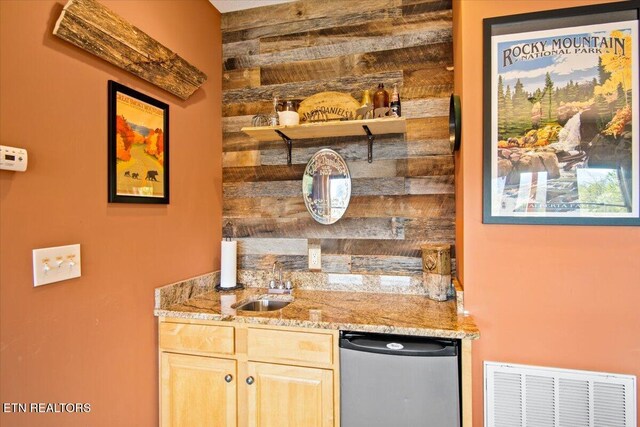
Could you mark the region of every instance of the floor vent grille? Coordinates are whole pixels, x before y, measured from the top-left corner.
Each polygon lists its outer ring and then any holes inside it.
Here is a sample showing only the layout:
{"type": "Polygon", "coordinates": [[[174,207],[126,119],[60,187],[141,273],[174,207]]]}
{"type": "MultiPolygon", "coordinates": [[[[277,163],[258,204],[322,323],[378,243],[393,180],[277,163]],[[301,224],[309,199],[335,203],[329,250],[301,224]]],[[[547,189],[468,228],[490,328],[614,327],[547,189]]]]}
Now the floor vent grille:
{"type": "Polygon", "coordinates": [[[485,362],[484,368],[485,394],[485,427],[637,427],[636,390],[636,376],[508,364],[493,362],[485,362]]]}

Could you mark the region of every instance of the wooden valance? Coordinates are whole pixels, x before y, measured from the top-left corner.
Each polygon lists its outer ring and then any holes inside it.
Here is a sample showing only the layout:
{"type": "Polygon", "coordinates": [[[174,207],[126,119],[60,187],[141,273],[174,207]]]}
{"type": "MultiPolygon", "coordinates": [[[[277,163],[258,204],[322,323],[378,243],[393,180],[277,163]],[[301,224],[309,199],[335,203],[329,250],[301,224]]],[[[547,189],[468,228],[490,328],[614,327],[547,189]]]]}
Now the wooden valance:
{"type": "Polygon", "coordinates": [[[68,0],[55,26],[53,34],[143,79],[148,81],[185,100],[189,98],[208,78],[204,73],[169,49],[95,0],[68,0]]]}

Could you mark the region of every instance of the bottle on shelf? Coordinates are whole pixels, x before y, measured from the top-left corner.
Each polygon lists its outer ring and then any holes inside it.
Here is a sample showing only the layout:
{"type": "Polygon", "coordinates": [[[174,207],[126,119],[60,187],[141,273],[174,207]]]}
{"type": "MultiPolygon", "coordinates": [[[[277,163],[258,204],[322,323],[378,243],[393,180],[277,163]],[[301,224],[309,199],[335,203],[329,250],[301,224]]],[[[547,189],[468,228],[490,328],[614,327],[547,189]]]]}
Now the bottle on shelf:
{"type": "Polygon", "coordinates": [[[379,83],[377,91],[373,94],[374,117],[378,117],[381,115],[387,115],[388,111],[389,103],[389,94],[384,88],[384,83],[379,83]],[[387,111],[380,115],[380,108],[387,108],[387,111]]]}
{"type": "Polygon", "coordinates": [[[390,107],[390,111],[389,115],[393,117],[401,117],[401,106],[400,97],[398,89],[398,84],[396,83],[395,82],[391,98],[390,107]]]}
{"type": "Polygon", "coordinates": [[[272,126],[277,126],[279,125],[278,106],[278,98],[274,96],[273,101],[273,110],[270,115],[269,118],[269,125],[272,126]]]}
{"type": "Polygon", "coordinates": [[[361,109],[364,108],[364,113],[362,119],[369,119],[373,118],[373,102],[369,90],[364,90],[362,99],[361,104],[361,109]]]}

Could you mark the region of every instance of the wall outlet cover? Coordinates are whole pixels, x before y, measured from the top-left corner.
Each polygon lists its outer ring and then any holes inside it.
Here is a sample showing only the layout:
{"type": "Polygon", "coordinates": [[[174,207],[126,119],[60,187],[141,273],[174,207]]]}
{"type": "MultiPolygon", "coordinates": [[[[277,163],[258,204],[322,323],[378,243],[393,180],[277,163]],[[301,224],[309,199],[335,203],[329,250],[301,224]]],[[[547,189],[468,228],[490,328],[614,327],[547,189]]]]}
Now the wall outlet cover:
{"type": "Polygon", "coordinates": [[[308,251],[309,253],[309,269],[312,270],[321,270],[321,248],[319,247],[310,247],[308,251]]]}

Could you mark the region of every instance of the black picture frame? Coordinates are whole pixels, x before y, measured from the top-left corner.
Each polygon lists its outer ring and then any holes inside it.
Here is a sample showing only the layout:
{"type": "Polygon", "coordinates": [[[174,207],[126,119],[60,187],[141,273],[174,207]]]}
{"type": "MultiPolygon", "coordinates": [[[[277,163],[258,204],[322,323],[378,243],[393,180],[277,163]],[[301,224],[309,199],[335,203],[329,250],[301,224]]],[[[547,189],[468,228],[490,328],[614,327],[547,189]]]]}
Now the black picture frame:
{"type": "Polygon", "coordinates": [[[638,61],[639,55],[638,42],[640,9],[638,0],[483,19],[483,92],[483,224],[640,225],[638,114],[638,61]],[[577,80],[589,75],[586,68],[565,68],[577,81],[566,83],[564,75],[554,74],[554,68],[546,68],[545,85],[529,92],[525,84],[517,88],[512,83],[521,84],[544,69],[543,64],[572,61],[570,55],[583,55],[581,61],[593,61],[596,54],[598,71],[607,70],[603,60],[605,51],[626,59],[626,53],[631,54],[626,70],[631,72],[631,85],[614,97],[606,92],[615,82],[612,77],[619,74],[602,72],[590,82],[577,80]],[[605,123],[597,108],[589,105],[587,101],[561,104],[557,98],[577,87],[586,94],[589,83],[592,89],[593,105],[602,106],[602,96],[609,107],[613,99],[619,101],[610,121],[605,123]],[[530,117],[533,126],[537,117],[544,118],[548,98],[547,128],[541,126],[542,119],[529,132],[525,126],[526,104],[525,99],[531,103],[530,117]],[[573,121],[573,129],[561,114],[575,109],[579,119],[573,121]],[[597,132],[593,139],[584,131],[588,123],[598,123],[597,132]],[[539,159],[545,168],[543,177],[533,166],[539,159]],[[600,39],[580,40],[584,34],[601,35],[600,39]],[[615,152],[608,140],[621,144],[622,151],[615,152]],[[555,166],[552,156],[539,154],[544,147],[555,155],[555,166]],[[566,128],[565,137],[553,139],[554,132],[560,133],[566,128]],[[566,134],[573,130],[575,138],[570,143],[566,134]],[[575,183],[567,178],[573,169],[575,183]],[[615,123],[626,123],[620,130],[615,123]],[[629,121],[620,121],[620,117],[630,117],[629,121]],[[516,98],[520,111],[515,113],[516,98]],[[580,47],[595,50],[581,52],[580,47]],[[567,149],[574,143],[576,150],[567,149]],[[554,89],[553,77],[558,79],[554,89]],[[549,158],[549,167],[543,162],[549,158]],[[567,184],[564,191],[560,184],[567,184]],[[536,60],[540,64],[533,69],[536,60]],[[617,187],[609,183],[617,181],[617,187]],[[614,32],[619,26],[620,34],[614,32]]]}
{"type": "Polygon", "coordinates": [[[108,202],[116,203],[169,204],[169,105],[156,99],[109,79],[108,84],[108,202]]]}

